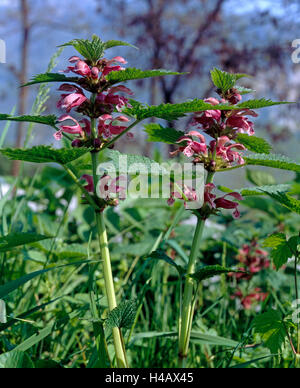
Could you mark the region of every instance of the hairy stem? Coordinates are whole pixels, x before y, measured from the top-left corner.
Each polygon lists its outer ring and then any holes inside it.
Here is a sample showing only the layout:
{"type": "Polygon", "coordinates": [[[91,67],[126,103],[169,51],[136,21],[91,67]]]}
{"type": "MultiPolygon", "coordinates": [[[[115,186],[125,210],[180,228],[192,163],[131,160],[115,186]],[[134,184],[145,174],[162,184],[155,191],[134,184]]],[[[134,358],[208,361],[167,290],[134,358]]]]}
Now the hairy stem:
{"type": "MultiPolygon", "coordinates": [[[[103,273],[107,298],[108,302],[108,306],[110,311],[114,310],[117,306],[111,263],[109,250],[108,243],[107,233],[105,223],[103,211],[96,211],[96,217],[98,237],[100,250],[101,254],[101,258],[103,263],[103,273]]],[[[115,352],[117,364],[118,368],[127,368],[128,366],[126,356],[125,349],[123,345],[123,340],[121,330],[117,327],[112,330],[115,352]]],[[[96,151],[91,153],[92,163],[93,176],[95,195],[97,195],[97,186],[98,182],[97,169],[97,155],[96,151]]],[[[92,126],[92,133],[96,136],[96,120],[92,120],[91,124],[92,126]]]]}
{"type": "MultiPolygon", "coordinates": [[[[194,313],[196,302],[196,295],[194,298],[194,281],[189,275],[193,274],[195,270],[196,262],[199,255],[199,249],[204,228],[205,224],[205,219],[198,218],[190,255],[186,276],[182,305],[182,314],[180,318],[179,327],[179,367],[186,367],[186,363],[187,359],[193,320],[194,313]]],[[[206,183],[211,183],[213,179],[214,173],[208,173],[207,179],[206,183]]]]}

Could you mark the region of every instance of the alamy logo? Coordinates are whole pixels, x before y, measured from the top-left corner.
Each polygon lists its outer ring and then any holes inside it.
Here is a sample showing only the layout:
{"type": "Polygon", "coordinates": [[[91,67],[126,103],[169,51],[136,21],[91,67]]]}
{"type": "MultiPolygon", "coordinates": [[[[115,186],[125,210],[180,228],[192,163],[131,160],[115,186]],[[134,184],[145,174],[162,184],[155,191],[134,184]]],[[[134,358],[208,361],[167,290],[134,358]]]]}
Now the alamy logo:
{"type": "Polygon", "coordinates": [[[292,43],[292,47],[297,49],[293,51],[292,55],[292,59],[293,63],[298,64],[300,63],[300,39],[295,39],[292,43]]]}
{"type": "Polygon", "coordinates": [[[6,44],[4,40],[0,39],[0,63],[6,63],[6,44]]]}

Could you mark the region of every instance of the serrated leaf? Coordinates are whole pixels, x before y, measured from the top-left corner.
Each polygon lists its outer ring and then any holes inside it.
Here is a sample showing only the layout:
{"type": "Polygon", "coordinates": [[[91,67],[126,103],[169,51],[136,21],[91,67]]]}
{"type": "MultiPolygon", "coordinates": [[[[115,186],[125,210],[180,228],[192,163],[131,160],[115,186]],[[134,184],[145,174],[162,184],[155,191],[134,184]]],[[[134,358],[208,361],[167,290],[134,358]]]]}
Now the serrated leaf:
{"type": "Polygon", "coordinates": [[[215,276],[218,275],[229,273],[234,273],[241,272],[243,271],[237,271],[231,268],[227,268],[219,265],[211,265],[213,266],[208,266],[201,268],[195,273],[188,276],[194,279],[198,282],[200,282],[207,279],[215,276]]]}
{"type": "Polygon", "coordinates": [[[252,89],[247,88],[242,86],[239,86],[235,85],[235,89],[239,92],[239,94],[243,95],[251,93],[255,93],[256,91],[252,89]]]}
{"type": "Polygon", "coordinates": [[[177,129],[171,128],[166,128],[162,126],[159,124],[152,123],[150,124],[144,125],[145,129],[145,131],[148,135],[148,139],[146,139],[150,142],[162,142],[168,144],[176,144],[180,137],[184,136],[184,132],[180,131],[175,130],[177,129]]]}
{"type": "Polygon", "coordinates": [[[247,169],[246,172],[246,176],[249,181],[255,185],[260,186],[264,186],[275,185],[276,183],[276,181],[274,177],[270,174],[264,171],[258,170],[251,170],[247,169]]]}
{"type": "Polygon", "coordinates": [[[12,250],[17,247],[25,245],[52,238],[51,236],[47,236],[31,233],[12,233],[8,235],[3,237],[0,237],[0,252],[4,252],[12,250]]]}
{"type": "Polygon", "coordinates": [[[274,193],[266,192],[266,193],[278,202],[283,206],[290,210],[290,211],[300,214],[300,201],[297,199],[287,194],[278,192],[274,193]]]}
{"type": "Polygon", "coordinates": [[[211,72],[211,78],[215,86],[219,89],[224,93],[233,88],[234,87],[237,80],[236,75],[221,70],[217,68],[214,68],[211,72]]]}
{"type": "Polygon", "coordinates": [[[165,254],[165,252],[159,249],[151,253],[151,255],[147,257],[151,259],[159,260],[163,261],[174,267],[178,272],[181,277],[183,275],[185,271],[184,268],[176,264],[174,260],[169,257],[169,256],[165,254]]]}
{"type": "Polygon", "coordinates": [[[292,258],[297,250],[297,242],[299,241],[294,238],[287,240],[286,235],[282,233],[276,233],[269,236],[264,242],[262,246],[272,248],[271,255],[275,266],[278,271],[283,265],[285,265],[288,261],[288,259],[292,258]]]}
{"type": "Polygon", "coordinates": [[[41,116],[40,115],[34,116],[29,115],[19,116],[11,116],[7,114],[0,114],[0,120],[5,121],[25,122],[29,122],[42,124],[47,125],[54,127],[55,127],[57,121],[57,117],[55,115],[41,116]]]}
{"type": "Polygon", "coordinates": [[[137,304],[136,300],[131,300],[127,301],[124,301],[120,303],[121,304],[109,313],[105,323],[106,328],[112,329],[116,327],[119,328],[131,329],[132,326],[134,322],[137,310],[137,304]]]}
{"type": "Polygon", "coordinates": [[[123,41],[117,40],[110,40],[106,42],[105,43],[105,49],[107,49],[119,46],[128,46],[132,48],[138,49],[137,47],[129,43],[123,41]]]}
{"type": "Polygon", "coordinates": [[[270,100],[250,100],[242,104],[234,105],[225,104],[213,105],[207,103],[203,100],[197,99],[177,104],[165,104],[149,106],[140,103],[134,100],[129,100],[133,108],[126,108],[122,112],[137,119],[142,120],[153,117],[169,120],[176,120],[179,118],[184,116],[189,113],[211,110],[232,110],[249,109],[260,108],[283,104],[288,104],[288,102],[274,102],[270,100]]]}
{"type": "Polygon", "coordinates": [[[35,163],[50,163],[54,162],[63,165],[67,164],[79,158],[89,151],[89,149],[81,148],[75,149],[67,148],[55,149],[48,146],[36,146],[29,149],[14,149],[8,148],[4,149],[0,149],[0,152],[7,157],[12,160],[18,160],[30,162],[35,163]]]}
{"type": "Polygon", "coordinates": [[[45,74],[40,74],[35,76],[27,83],[21,86],[24,87],[36,84],[57,82],[76,83],[81,79],[78,77],[68,77],[63,74],[57,73],[43,73],[45,74]]]}
{"type": "Polygon", "coordinates": [[[91,40],[85,39],[77,39],[71,40],[71,41],[59,46],[60,47],[64,47],[71,46],[75,48],[84,58],[92,62],[92,64],[96,64],[97,61],[103,57],[105,50],[105,44],[97,35],[93,35],[92,39],[91,40]]]}
{"type": "Polygon", "coordinates": [[[135,154],[123,154],[118,151],[112,150],[106,150],[106,156],[112,161],[114,170],[119,173],[127,173],[131,170],[134,175],[135,173],[133,166],[139,167],[139,172],[146,174],[150,173],[159,175],[168,174],[168,171],[158,163],[144,156],[139,155],[135,154]]]}
{"type": "Polygon", "coordinates": [[[261,138],[254,136],[250,136],[246,134],[238,134],[237,139],[236,137],[236,142],[239,143],[243,144],[249,151],[255,152],[261,154],[269,154],[272,148],[272,146],[265,140],[261,138]]]}
{"type": "Polygon", "coordinates": [[[250,165],[257,165],[287,170],[298,172],[300,172],[300,163],[295,162],[287,157],[285,156],[273,154],[247,154],[244,158],[247,164],[250,165]]]}
{"type": "Polygon", "coordinates": [[[287,335],[284,324],[283,319],[281,315],[278,311],[272,309],[265,313],[257,316],[254,320],[253,325],[255,332],[260,334],[265,345],[273,353],[278,352],[281,348],[284,342],[287,335]]]}
{"type": "Polygon", "coordinates": [[[263,99],[259,99],[249,100],[244,102],[237,105],[236,106],[243,109],[259,109],[267,107],[275,106],[280,105],[292,104],[295,102],[285,102],[287,101],[279,102],[275,102],[269,99],[261,98],[263,99]]]}
{"type": "Polygon", "coordinates": [[[143,79],[147,78],[163,76],[172,75],[182,75],[187,73],[181,73],[162,69],[148,70],[144,71],[139,69],[133,68],[128,68],[122,71],[114,71],[110,73],[106,76],[106,79],[112,84],[123,82],[130,80],[143,79]]]}
{"type": "MultiPolygon", "coordinates": [[[[285,184],[281,184],[277,185],[264,186],[248,187],[234,190],[238,192],[244,197],[249,196],[261,196],[269,194],[267,193],[287,192],[291,190],[291,185],[285,184]]],[[[224,186],[218,186],[218,189],[222,191],[227,193],[231,193],[233,190],[224,186]]]]}

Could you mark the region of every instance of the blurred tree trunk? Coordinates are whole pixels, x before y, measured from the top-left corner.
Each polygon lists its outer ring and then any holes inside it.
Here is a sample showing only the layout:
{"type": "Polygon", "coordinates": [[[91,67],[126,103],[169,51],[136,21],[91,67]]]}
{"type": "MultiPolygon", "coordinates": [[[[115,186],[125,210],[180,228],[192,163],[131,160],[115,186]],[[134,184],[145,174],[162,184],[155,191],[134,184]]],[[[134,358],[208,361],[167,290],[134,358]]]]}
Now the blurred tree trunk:
{"type": "MultiPolygon", "coordinates": [[[[21,44],[21,57],[19,75],[19,79],[20,85],[25,84],[27,80],[28,64],[28,58],[30,35],[30,30],[31,28],[29,20],[29,9],[28,0],[20,0],[21,24],[22,33],[21,44]]],[[[28,88],[19,88],[18,107],[18,114],[23,116],[26,112],[27,101],[28,95],[28,88]]],[[[22,142],[24,127],[24,123],[18,122],[16,129],[16,136],[15,147],[19,148],[22,146],[22,142]]],[[[13,161],[12,174],[14,176],[18,176],[20,167],[20,161],[13,161]]]]}

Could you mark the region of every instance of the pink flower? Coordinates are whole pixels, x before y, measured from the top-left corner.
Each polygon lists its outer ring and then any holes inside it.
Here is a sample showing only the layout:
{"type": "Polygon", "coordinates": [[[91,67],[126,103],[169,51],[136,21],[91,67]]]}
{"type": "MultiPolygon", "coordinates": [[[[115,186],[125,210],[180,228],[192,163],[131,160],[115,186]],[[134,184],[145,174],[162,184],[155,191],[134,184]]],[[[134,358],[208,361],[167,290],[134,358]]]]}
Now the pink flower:
{"type": "Polygon", "coordinates": [[[253,121],[252,123],[245,115],[250,115],[254,117],[258,116],[254,111],[247,109],[243,110],[233,111],[231,115],[227,118],[226,123],[226,127],[229,127],[233,129],[238,133],[246,133],[251,136],[255,134],[253,121]]]}
{"type": "Polygon", "coordinates": [[[240,217],[240,213],[238,209],[239,204],[236,202],[226,199],[227,196],[232,197],[239,201],[243,201],[243,197],[240,194],[236,192],[232,192],[225,195],[219,198],[216,198],[216,195],[211,192],[216,188],[214,184],[210,183],[206,184],[204,192],[204,204],[208,205],[210,209],[229,209],[234,210],[233,215],[234,218],[238,218],[240,217]]]}
{"type": "Polygon", "coordinates": [[[124,176],[119,176],[116,178],[112,178],[108,175],[104,175],[100,180],[98,186],[98,194],[99,192],[101,198],[107,200],[111,199],[114,195],[118,194],[119,199],[126,199],[126,191],[125,187],[120,186],[119,182],[126,182],[126,177],[124,176]]]}
{"type": "Polygon", "coordinates": [[[64,71],[62,72],[67,73],[68,73],[71,71],[75,73],[76,74],[86,77],[90,77],[92,76],[92,72],[89,66],[86,62],[82,60],[79,57],[75,56],[74,56],[69,59],[70,64],[71,63],[75,63],[75,66],[70,66],[64,71]]]}
{"type": "Polygon", "coordinates": [[[94,191],[94,186],[93,177],[89,175],[86,174],[82,176],[81,179],[86,181],[88,185],[84,186],[87,191],[91,193],[95,192],[94,191]]]}
{"type": "Polygon", "coordinates": [[[62,122],[67,120],[71,120],[76,125],[63,125],[60,127],[60,131],[56,132],[54,135],[55,139],[57,140],[61,140],[63,132],[68,133],[73,135],[78,134],[81,136],[85,133],[84,132],[77,120],[70,116],[66,114],[65,114],[58,119],[59,122],[62,122]]]}
{"type": "Polygon", "coordinates": [[[70,94],[62,94],[60,99],[57,104],[57,107],[60,108],[64,109],[69,113],[72,109],[81,105],[86,101],[88,100],[86,96],[84,94],[82,89],[76,86],[71,85],[67,84],[63,84],[59,89],[61,91],[73,92],[70,94]]]}
{"type": "Polygon", "coordinates": [[[107,94],[103,93],[98,94],[97,98],[96,100],[98,104],[108,104],[112,105],[116,107],[117,111],[121,112],[124,107],[131,107],[131,106],[128,99],[122,96],[117,95],[113,94],[115,93],[117,88],[113,88],[109,90],[107,94]]]}
{"type": "Polygon", "coordinates": [[[216,153],[217,157],[221,157],[224,161],[229,163],[229,167],[232,163],[238,163],[236,164],[241,165],[245,163],[244,159],[242,157],[237,150],[242,151],[246,150],[245,146],[239,143],[231,144],[229,138],[225,136],[222,136],[215,141],[215,140],[210,143],[210,147],[212,154],[216,149],[216,153]]]}
{"type": "Polygon", "coordinates": [[[91,134],[91,124],[90,120],[89,120],[85,118],[80,121],[80,123],[82,123],[84,125],[82,129],[87,136],[90,136],[91,134]]]}
{"type": "MultiPolygon", "coordinates": [[[[221,116],[222,114],[220,110],[206,110],[208,111],[201,112],[197,112],[194,117],[193,123],[200,124],[204,130],[208,130],[215,125],[216,125],[220,124],[221,116]]],[[[220,102],[216,99],[211,97],[209,98],[204,100],[205,102],[214,106],[219,104],[220,102]]]]}
{"type": "Polygon", "coordinates": [[[127,127],[126,126],[114,125],[111,123],[116,122],[128,122],[129,120],[127,117],[123,116],[119,116],[115,118],[108,114],[104,114],[99,118],[98,129],[99,135],[108,138],[110,138],[114,135],[118,135],[127,129],[127,127]]]}
{"type": "Polygon", "coordinates": [[[180,138],[177,142],[178,143],[186,142],[187,144],[186,146],[180,147],[178,151],[176,152],[181,152],[188,157],[193,157],[195,153],[197,155],[202,154],[207,155],[207,148],[205,139],[203,135],[196,131],[190,131],[187,135],[180,138]],[[200,141],[195,141],[191,138],[193,137],[197,137],[200,141]]]}
{"type": "Polygon", "coordinates": [[[118,56],[106,62],[106,64],[104,68],[103,67],[102,75],[105,76],[109,74],[110,72],[115,71],[122,71],[126,69],[118,65],[112,66],[113,64],[122,63],[120,64],[125,64],[128,62],[122,57],[118,56]]]}
{"type": "Polygon", "coordinates": [[[241,300],[241,302],[244,308],[247,310],[251,309],[252,305],[255,303],[263,301],[268,297],[268,293],[263,293],[260,288],[255,288],[254,291],[246,296],[243,296],[243,293],[239,290],[230,298],[234,299],[236,297],[241,300]]]}
{"type": "Polygon", "coordinates": [[[176,199],[180,199],[186,201],[184,202],[185,206],[186,206],[188,202],[193,202],[197,201],[197,196],[196,191],[192,188],[191,188],[184,184],[182,188],[182,192],[177,191],[173,191],[171,194],[170,198],[168,200],[168,205],[171,206],[174,204],[175,200],[176,199]]]}

